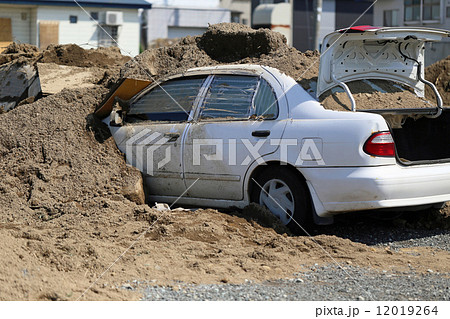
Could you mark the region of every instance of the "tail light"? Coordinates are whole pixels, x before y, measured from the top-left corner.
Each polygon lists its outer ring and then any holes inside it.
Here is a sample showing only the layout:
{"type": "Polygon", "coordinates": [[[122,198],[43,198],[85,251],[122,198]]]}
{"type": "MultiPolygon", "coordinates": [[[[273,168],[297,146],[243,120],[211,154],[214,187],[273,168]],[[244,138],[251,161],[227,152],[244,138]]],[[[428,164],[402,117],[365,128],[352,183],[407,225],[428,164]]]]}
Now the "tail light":
{"type": "Polygon", "coordinates": [[[395,157],[395,144],[390,132],[379,132],[371,135],[365,143],[363,148],[364,152],[370,155],[380,157],[395,157]]]}

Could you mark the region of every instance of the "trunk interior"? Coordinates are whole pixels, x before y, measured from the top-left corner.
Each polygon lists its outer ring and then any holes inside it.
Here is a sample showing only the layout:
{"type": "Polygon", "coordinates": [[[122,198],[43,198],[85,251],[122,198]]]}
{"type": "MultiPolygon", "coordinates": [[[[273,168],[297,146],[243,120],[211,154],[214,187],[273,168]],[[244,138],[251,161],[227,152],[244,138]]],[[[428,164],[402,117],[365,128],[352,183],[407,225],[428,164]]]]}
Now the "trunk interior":
{"type": "Polygon", "coordinates": [[[437,162],[450,161],[450,109],[444,109],[441,115],[436,118],[421,117],[417,119],[408,116],[401,126],[397,125],[392,129],[393,137],[395,142],[398,160],[403,164],[418,164],[428,162],[437,162]]]}

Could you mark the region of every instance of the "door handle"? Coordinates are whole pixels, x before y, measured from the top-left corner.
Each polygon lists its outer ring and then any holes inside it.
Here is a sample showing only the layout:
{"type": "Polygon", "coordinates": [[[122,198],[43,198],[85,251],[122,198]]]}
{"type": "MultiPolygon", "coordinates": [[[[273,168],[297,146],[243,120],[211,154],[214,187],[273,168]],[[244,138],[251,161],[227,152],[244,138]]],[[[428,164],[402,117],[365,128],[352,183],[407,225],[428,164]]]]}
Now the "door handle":
{"type": "Polygon", "coordinates": [[[172,142],[177,140],[180,136],[180,133],[176,132],[168,132],[170,133],[166,133],[165,132],[164,137],[168,137],[169,139],[168,143],[169,142],[172,142]]]}
{"type": "Polygon", "coordinates": [[[259,137],[266,137],[270,135],[270,131],[268,130],[257,130],[252,132],[252,136],[259,137]]]}

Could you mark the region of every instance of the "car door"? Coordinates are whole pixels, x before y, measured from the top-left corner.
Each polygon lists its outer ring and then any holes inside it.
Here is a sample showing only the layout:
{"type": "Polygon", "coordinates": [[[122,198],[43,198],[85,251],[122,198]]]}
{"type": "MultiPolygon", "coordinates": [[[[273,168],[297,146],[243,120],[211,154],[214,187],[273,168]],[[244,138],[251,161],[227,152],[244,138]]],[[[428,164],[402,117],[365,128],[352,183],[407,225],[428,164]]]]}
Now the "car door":
{"type": "Polygon", "coordinates": [[[144,92],[131,101],[130,106],[124,117],[124,124],[121,128],[111,127],[111,131],[120,150],[126,155],[127,163],[137,168],[143,173],[147,193],[153,195],[180,196],[186,190],[182,175],[182,137],[187,125],[192,117],[192,109],[206,76],[199,76],[185,78],[173,79],[156,86],[144,92]]]}
{"type": "Polygon", "coordinates": [[[287,122],[278,120],[280,103],[285,103],[284,96],[279,102],[271,84],[260,76],[223,74],[214,76],[196,113],[196,120],[191,123],[186,131],[185,142],[185,148],[183,152],[184,175],[186,186],[190,187],[187,196],[197,198],[205,198],[231,200],[243,200],[243,183],[245,174],[250,164],[256,160],[262,162],[262,156],[276,151],[278,146],[270,141],[280,139],[287,122]]]}

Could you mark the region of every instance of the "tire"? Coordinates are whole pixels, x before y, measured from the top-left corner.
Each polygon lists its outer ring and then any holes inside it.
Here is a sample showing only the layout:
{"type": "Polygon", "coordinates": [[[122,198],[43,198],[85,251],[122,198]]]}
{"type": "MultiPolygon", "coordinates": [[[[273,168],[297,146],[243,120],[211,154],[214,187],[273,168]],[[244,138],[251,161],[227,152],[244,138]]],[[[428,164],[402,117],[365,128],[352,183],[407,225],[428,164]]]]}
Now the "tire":
{"type": "Polygon", "coordinates": [[[304,233],[310,229],[312,225],[312,218],[311,201],[305,183],[298,178],[291,170],[285,167],[278,167],[270,167],[266,169],[253,181],[253,185],[251,197],[251,201],[266,207],[286,226],[295,234],[299,234],[304,233]]]}

